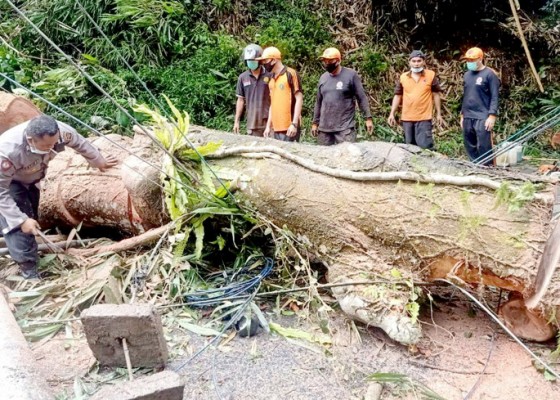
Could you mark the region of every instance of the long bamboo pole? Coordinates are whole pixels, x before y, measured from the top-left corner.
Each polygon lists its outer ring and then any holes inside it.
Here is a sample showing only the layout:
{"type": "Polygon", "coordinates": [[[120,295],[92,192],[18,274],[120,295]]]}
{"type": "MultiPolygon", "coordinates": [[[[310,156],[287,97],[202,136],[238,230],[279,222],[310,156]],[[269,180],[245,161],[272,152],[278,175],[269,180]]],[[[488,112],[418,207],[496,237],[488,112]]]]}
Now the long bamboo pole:
{"type": "Polygon", "coordinates": [[[518,30],[520,38],[526,54],[531,70],[536,81],[540,91],[544,93],[544,89],[541,81],[535,66],[529,49],[527,44],[517,11],[516,4],[515,6],[514,0],[509,0],[512,11],[513,16],[518,30]]]}

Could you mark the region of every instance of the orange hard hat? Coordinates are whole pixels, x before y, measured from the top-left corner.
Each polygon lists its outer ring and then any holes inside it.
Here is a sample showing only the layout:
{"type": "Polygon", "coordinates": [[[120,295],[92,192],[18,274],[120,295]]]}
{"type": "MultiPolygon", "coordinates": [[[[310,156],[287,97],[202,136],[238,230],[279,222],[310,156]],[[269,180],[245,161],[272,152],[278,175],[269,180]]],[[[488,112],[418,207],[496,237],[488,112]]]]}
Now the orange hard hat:
{"type": "Polygon", "coordinates": [[[474,47],[469,49],[468,49],[464,56],[460,58],[462,59],[471,60],[482,59],[484,55],[483,51],[479,48],[478,47],[474,47]]]}
{"type": "Polygon", "coordinates": [[[255,60],[276,59],[281,59],[281,53],[279,49],[275,47],[268,47],[266,48],[265,48],[262,54],[262,56],[255,58],[255,60]]]}
{"type": "Polygon", "coordinates": [[[339,50],[333,47],[332,47],[324,50],[323,54],[321,55],[320,59],[336,59],[341,60],[341,54],[339,50]]]}

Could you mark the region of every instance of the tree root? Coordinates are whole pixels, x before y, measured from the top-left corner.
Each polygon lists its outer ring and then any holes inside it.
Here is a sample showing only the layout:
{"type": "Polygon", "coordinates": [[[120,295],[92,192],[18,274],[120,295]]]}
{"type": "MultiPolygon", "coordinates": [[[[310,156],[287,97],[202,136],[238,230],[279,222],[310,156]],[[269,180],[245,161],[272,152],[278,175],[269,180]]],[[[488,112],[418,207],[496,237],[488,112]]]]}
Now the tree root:
{"type": "Polygon", "coordinates": [[[71,255],[82,257],[88,257],[104,253],[115,252],[119,252],[133,249],[134,248],[148,244],[160,238],[163,234],[169,230],[172,224],[171,223],[148,231],[140,235],[108,245],[85,249],[69,249],[67,253],[71,255]]]}
{"type": "MultiPolygon", "coordinates": [[[[205,157],[216,159],[249,153],[253,156],[258,153],[270,153],[275,154],[293,162],[309,170],[334,177],[358,181],[397,181],[401,180],[425,183],[444,184],[458,186],[480,186],[495,190],[499,189],[502,183],[494,180],[477,176],[457,176],[438,173],[419,173],[411,171],[371,172],[358,172],[350,170],[333,168],[315,163],[312,159],[305,158],[294,154],[282,148],[274,146],[239,146],[221,150],[213,154],[209,154],[205,157]]],[[[544,203],[550,203],[552,199],[548,196],[536,193],[534,198],[544,203]]]]}

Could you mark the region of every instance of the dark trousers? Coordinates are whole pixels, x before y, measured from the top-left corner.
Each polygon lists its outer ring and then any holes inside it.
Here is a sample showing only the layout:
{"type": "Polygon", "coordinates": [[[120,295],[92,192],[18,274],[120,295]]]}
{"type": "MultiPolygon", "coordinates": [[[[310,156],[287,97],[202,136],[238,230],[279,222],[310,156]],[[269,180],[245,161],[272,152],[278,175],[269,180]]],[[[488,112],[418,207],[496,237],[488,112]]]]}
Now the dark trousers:
{"type": "Polygon", "coordinates": [[[345,142],[356,142],[356,132],[354,127],[338,132],[329,132],[319,131],[317,136],[317,140],[318,144],[323,145],[330,146],[328,145],[333,145],[345,142]]]}
{"type": "Polygon", "coordinates": [[[434,146],[432,131],[433,128],[431,120],[426,120],[422,121],[402,121],[403,128],[405,137],[405,144],[412,144],[420,147],[423,149],[432,149],[434,146]]]}
{"type": "MultiPolygon", "coordinates": [[[[38,261],[37,244],[34,235],[23,233],[19,227],[3,234],[4,238],[11,257],[15,262],[19,264],[22,270],[32,270],[36,268],[38,261]]],[[[14,200],[21,211],[31,218],[37,219],[40,195],[40,191],[34,184],[26,185],[16,181],[12,181],[9,188],[10,195],[14,200]]],[[[3,230],[8,228],[5,218],[0,215],[0,226],[3,230]]]]}
{"type": "Polygon", "coordinates": [[[288,137],[286,133],[288,132],[286,131],[279,131],[281,132],[274,131],[274,138],[281,141],[292,142],[299,142],[301,134],[301,129],[298,127],[296,135],[293,137],[288,137]]]}
{"type": "MultiPolygon", "coordinates": [[[[468,118],[464,118],[463,123],[463,135],[465,150],[470,160],[473,161],[479,158],[485,158],[492,153],[492,132],[486,130],[485,125],[485,120],[468,118]]],[[[489,158],[491,159],[482,165],[493,165],[493,158],[489,158]]]]}

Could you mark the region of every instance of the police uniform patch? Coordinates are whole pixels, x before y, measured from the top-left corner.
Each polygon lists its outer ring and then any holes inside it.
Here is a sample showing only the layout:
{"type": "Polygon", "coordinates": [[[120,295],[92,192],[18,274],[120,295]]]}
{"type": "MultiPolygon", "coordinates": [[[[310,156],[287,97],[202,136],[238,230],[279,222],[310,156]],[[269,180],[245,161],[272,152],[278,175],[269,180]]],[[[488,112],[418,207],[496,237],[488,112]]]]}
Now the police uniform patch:
{"type": "Polygon", "coordinates": [[[71,141],[73,137],[71,132],[67,131],[66,132],[62,132],[62,137],[63,141],[67,143],[71,141]]]}
{"type": "Polygon", "coordinates": [[[0,164],[0,168],[4,173],[14,167],[13,166],[12,162],[6,159],[3,159],[0,164]]]}

